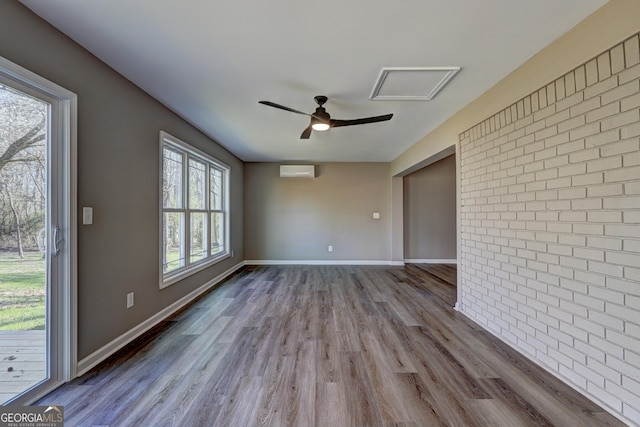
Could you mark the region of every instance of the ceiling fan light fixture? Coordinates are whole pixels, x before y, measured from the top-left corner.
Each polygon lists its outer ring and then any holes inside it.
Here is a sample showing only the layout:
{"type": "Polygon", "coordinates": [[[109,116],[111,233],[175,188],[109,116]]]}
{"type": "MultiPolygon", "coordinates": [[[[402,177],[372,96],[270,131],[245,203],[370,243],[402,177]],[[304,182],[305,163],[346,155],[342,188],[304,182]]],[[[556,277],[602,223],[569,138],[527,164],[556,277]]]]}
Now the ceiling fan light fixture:
{"type": "Polygon", "coordinates": [[[317,122],[317,123],[312,124],[312,128],[316,131],[325,131],[329,129],[330,127],[330,125],[326,123],[321,122],[317,122]]]}

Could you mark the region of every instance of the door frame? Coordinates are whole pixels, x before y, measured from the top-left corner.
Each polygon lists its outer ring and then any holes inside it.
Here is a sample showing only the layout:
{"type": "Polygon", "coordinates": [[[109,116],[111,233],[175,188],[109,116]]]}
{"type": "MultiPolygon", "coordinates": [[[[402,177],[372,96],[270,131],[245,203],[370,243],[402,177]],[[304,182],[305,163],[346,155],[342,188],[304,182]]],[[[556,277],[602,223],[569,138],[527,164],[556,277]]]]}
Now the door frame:
{"type": "Polygon", "coordinates": [[[51,377],[46,386],[33,389],[7,403],[14,405],[28,405],[50,392],[61,384],[75,378],[77,374],[77,95],[66,89],[0,56],[0,75],[10,79],[57,100],[57,110],[50,115],[57,118],[56,136],[59,142],[59,150],[54,154],[59,157],[58,164],[60,171],[55,177],[61,192],[58,197],[60,204],[57,208],[59,217],[57,225],[62,232],[62,249],[58,255],[60,271],[55,306],[58,327],[56,332],[57,356],[53,361],[57,364],[51,370],[51,377]]]}

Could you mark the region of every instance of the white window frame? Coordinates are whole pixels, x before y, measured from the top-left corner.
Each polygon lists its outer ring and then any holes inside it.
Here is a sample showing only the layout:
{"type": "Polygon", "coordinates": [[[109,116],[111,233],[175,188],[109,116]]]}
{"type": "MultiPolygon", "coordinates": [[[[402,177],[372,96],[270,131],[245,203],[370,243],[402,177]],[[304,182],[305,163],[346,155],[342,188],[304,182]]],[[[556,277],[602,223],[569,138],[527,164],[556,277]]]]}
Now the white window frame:
{"type": "Polygon", "coordinates": [[[160,179],[159,193],[159,272],[161,289],[169,286],[210,266],[230,257],[230,226],[229,191],[230,167],[217,159],[164,131],[160,131],[159,170],[160,179]],[[163,222],[165,212],[175,212],[184,213],[183,235],[181,251],[184,251],[184,265],[168,272],[164,273],[164,227],[163,222]],[[181,208],[165,208],[163,204],[164,148],[183,155],[182,184],[182,198],[183,202],[181,208]],[[205,209],[191,209],[188,204],[189,174],[189,160],[194,160],[206,164],[205,209]],[[207,242],[207,253],[204,258],[191,263],[190,256],[190,213],[206,213],[207,230],[206,234],[207,242]],[[223,213],[223,251],[211,255],[211,235],[210,226],[212,213],[223,213]],[[222,172],[222,209],[213,209],[210,202],[210,168],[214,168],[222,172]]]}

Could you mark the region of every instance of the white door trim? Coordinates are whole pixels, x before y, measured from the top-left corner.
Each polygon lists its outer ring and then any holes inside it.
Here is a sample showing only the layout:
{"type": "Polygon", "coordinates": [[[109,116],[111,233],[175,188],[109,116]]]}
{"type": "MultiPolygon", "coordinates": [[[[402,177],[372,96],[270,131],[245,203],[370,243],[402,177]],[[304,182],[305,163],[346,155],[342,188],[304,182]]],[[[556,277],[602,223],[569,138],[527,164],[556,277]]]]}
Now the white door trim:
{"type": "Polygon", "coordinates": [[[58,306],[58,344],[61,350],[57,363],[57,376],[51,382],[51,386],[34,393],[25,394],[25,401],[17,400],[11,404],[30,404],[62,383],[75,378],[77,370],[77,202],[76,198],[77,190],[77,95],[70,91],[4,58],[0,56],[0,74],[57,100],[57,112],[51,116],[58,116],[57,135],[61,148],[58,153],[62,170],[58,177],[63,193],[60,198],[62,202],[58,224],[63,233],[64,238],[63,249],[58,256],[62,257],[61,262],[61,276],[62,280],[60,300],[58,306]]]}

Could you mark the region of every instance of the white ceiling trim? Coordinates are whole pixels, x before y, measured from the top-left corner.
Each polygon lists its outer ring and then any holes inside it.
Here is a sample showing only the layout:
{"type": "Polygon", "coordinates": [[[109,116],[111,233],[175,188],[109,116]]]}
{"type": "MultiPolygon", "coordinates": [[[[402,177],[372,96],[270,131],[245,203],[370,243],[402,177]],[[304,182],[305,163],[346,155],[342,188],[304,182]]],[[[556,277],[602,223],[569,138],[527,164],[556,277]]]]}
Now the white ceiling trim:
{"type": "Polygon", "coordinates": [[[404,101],[408,100],[415,101],[429,101],[433,99],[461,69],[461,67],[383,67],[380,73],[370,96],[370,100],[381,100],[404,101]],[[442,74],[442,78],[433,86],[429,92],[425,94],[409,95],[381,95],[383,87],[388,80],[389,75],[393,73],[397,74],[401,72],[422,73],[426,75],[435,73],[442,74]]]}

